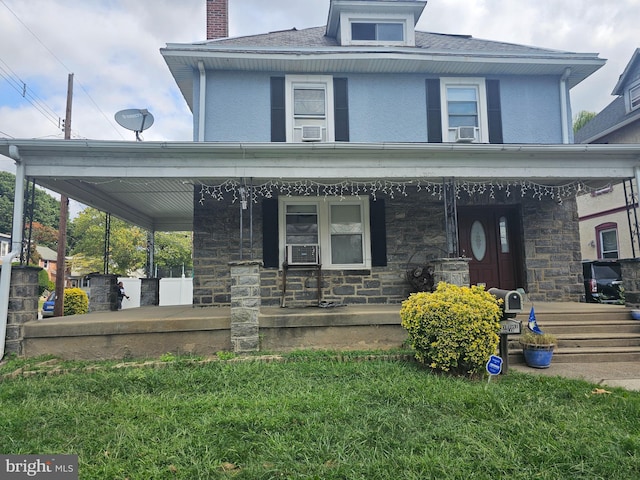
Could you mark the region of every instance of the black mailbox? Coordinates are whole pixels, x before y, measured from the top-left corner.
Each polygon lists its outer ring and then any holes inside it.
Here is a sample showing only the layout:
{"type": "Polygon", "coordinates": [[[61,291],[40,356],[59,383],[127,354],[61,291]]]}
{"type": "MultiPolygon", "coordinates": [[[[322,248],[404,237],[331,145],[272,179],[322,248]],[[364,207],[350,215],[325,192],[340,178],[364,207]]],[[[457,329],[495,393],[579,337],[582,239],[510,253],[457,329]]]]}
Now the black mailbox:
{"type": "Polygon", "coordinates": [[[503,360],[503,364],[502,373],[507,373],[509,364],[508,357],[508,334],[521,334],[521,322],[515,319],[516,315],[522,312],[523,308],[523,302],[522,295],[517,291],[492,288],[487,291],[497,298],[503,300],[502,309],[502,318],[500,322],[501,327],[500,332],[500,342],[499,347],[500,351],[500,355],[503,360]]]}
{"type": "Polygon", "coordinates": [[[521,313],[523,309],[523,302],[522,295],[518,291],[498,289],[496,288],[492,288],[487,291],[497,298],[503,300],[502,310],[503,308],[503,318],[515,317],[516,313],[521,313]]]}

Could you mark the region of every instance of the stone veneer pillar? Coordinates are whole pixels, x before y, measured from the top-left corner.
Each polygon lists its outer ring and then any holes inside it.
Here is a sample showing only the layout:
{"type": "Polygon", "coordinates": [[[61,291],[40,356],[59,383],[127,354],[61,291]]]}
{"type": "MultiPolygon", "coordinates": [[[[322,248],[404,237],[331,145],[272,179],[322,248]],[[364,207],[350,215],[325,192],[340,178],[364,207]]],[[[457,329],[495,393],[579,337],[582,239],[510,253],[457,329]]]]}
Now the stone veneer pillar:
{"type": "Polygon", "coordinates": [[[89,276],[90,287],[89,304],[89,312],[106,311],[113,311],[117,310],[117,292],[116,288],[117,282],[117,276],[110,274],[93,274],[89,276]]]}
{"type": "Polygon", "coordinates": [[[37,320],[38,316],[38,274],[41,269],[40,267],[20,266],[13,266],[11,274],[11,283],[10,288],[5,343],[5,354],[12,354],[21,355],[23,351],[23,324],[29,321],[37,320]]]}
{"type": "Polygon", "coordinates": [[[140,306],[155,306],[159,305],[159,278],[141,278],[141,287],[140,306]]]}
{"type": "Polygon", "coordinates": [[[252,352],[259,351],[259,312],[261,304],[260,291],[260,273],[262,262],[258,261],[239,261],[230,263],[231,277],[231,342],[235,353],[252,352]]]}
{"type": "Polygon", "coordinates": [[[445,282],[459,286],[470,286],[469,263],[470,259],[466,258],[440,258],[430,261],[434,266],[434,287],[437,287],[439,282],[445,282]]]}
{"type": "Polygon", "coordinates": [[[640,309],[640,259],[636,258],[632,259],[620,259],[619,262],[621,266],[621,274],[623,283],[625,300],[625,306],[635,309],[640,309]]]}

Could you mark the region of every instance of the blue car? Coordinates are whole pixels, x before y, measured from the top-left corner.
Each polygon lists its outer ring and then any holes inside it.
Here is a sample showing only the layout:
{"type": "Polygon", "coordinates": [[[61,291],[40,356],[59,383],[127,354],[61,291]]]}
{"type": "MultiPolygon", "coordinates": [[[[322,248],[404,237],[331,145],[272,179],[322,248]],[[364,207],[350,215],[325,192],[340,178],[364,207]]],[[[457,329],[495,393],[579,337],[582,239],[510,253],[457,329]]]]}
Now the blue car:
{"type": "Polygon", "coordinates": [[[54,314],[54,308],[55,300],[56,296],[55,291],[50,294],[43,304],[42,311],[42,316],[45,317],[52,317],[54,314]]]}

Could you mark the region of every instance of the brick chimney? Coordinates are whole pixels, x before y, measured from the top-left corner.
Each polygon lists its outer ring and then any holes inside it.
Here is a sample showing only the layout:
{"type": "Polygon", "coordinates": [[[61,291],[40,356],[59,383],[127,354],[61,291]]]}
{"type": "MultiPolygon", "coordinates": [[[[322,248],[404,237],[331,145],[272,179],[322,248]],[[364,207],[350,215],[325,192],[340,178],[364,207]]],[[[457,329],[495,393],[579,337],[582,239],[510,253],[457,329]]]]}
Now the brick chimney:
{"type": "Polygon", "coordinates": [[[207,40],[219,38],[224,38],[228,37],[228,0],[206,0],[207,32],[207,40]]]}

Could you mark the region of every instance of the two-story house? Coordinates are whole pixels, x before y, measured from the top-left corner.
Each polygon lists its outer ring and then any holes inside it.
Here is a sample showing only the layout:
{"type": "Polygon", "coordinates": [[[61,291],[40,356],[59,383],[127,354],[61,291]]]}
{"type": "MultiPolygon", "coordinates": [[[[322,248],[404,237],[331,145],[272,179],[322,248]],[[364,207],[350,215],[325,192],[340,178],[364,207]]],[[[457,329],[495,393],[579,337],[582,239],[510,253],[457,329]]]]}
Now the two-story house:
{"type": "MultiPolygon", "coordinates": [[[[580,288],[575,202],[571,197],[559,203],[562,190],[553,180],[531,179],[527,168],[537,166],[538,159],[516,166],[507,155],[499,166],[487,163],[494,151],[508,149],[507,144],[564,144],[572,142],[569,89],[604,64],[595,54],[581,54],[475,39],[470,36],[427,33],[414,30],[427,1],[378,1],[331,0],[326,26],[225,39],[226,1],[209,0],[210,40],[189,44],[170,44],[161,51],[194,115],[194,140],[198,142],[271,142],[274,157],[288,155],[285,151],[303,143],[307,153],[285,169],[274,168],[270,179],[251,178],[240,173],[233,195],[220,200],[218,193],[231,185],[219,184],[197,188],[194,216],[195,304],[229,302],[229,283],[220,280],[238,250],[247,248],[249,222],[254,228],[254,254],[264,261],[263,303],[277,303],[280,294],[283,264],[322,264],[322,298],[347,303],[397,302],[406,297],[409,290],[403,274],[409,264],[445,257],[469,257],[470,282],[511,289],[521,287],[542,299],[577,299],[580,288]],[[419,170],[402,162],[408,148],[417,154],[418,161],[433,162],[431,171],[419,170]],[[384,178],[374,168],[382,163],[397,169],[400,178],[384,178]],[[360,171],[338,169],[354,158],[368,158],[360,171]],[[499,178],[499,171],[516,167],[510,179],[499,178]],[[252,210],[238,208],[247,197],[252,210]]],[[[301,270],[287,274],[299,299],[314,299],[318,291],[313,269],[301,270]]]]}
{"type": "Polygon", "coordinates": [[[312,305],[320,297],[330,303],[400,303],[412,289],[405,275],[409,267],[449,261],[463,264],[470,282],[511,289],[523,288],[534,301],[578,301],[583,291],[575,193],[609,182],[634,176],[640,160],[636,149],[626,146],[572,144],[570,90],[605,64],[595,53],[575,53],[415,30],[419,17],[430,15],[425,0],[330,0],[326,26],[235,38],[227,38],[227,0],[207,0],[213,38],[188,44],[169,44],[160,51],[194,115],[194,142],[116,142],[81,140],[0,140],[0,152],[16,160],[17,179],[34,177],[41,185],[154,232],[169,230],[194,231],[194,306],[227,305],[233,301],[229,262],[249,259],[260,263],[260,304],[279,305],[286,285],[286,305],[312,305]]]}

